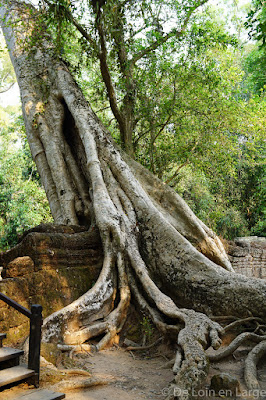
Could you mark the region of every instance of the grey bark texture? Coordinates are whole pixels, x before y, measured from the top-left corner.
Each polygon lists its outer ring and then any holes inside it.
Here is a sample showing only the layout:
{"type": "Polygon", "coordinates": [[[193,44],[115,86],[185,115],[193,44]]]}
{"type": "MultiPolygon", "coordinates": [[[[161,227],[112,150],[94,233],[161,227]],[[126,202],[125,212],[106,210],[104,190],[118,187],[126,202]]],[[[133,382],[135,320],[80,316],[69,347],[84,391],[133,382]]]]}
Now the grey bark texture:
{"type": "Polygon", "coordinates": [[[72,304],[46,318],[43,329],[43,340],[59,342],[66,345],[80,344],[95,336],[104,335],[97,345],[98,350],[112,344],[123,327],[132,295],[160,331],[175,334],[182,353],[175,364],[175,386],[183,393],[180,399],[189,399],[193,390],[203,383],[208,373],[209,361],[204,349],[211,346],[218,349],[223,328],[210,317],[217,315],[233,315],[244,318],[251,315],[266,319],[266,285],[264,280],[247,278],[234,272],[221,242],[217,236],[196,217],[184,201],[171,189],[122,152],[115,144],[107,131],[92,110],[64,63],[60,61],[54,52],[49,38],[44,33],[42,43],[32,48],[25,46],[26,38],[34,33],[34,23],[29,10],[37,11],[22,1],[2,1],[0,8],[2,26],[20,89],[23,112],[29,144],[48,198],[55,223],[91,226],[96,225],[99,231],[104,253],[103,269],[94,287],[72,304]]]}

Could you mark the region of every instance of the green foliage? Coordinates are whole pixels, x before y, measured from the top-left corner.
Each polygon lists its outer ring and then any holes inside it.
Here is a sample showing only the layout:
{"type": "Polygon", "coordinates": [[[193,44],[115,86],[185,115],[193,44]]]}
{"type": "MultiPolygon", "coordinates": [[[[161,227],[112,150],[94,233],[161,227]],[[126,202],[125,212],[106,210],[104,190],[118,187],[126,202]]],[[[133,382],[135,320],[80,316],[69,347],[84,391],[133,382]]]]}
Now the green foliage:
{"type": "MultiPolygon", "coordinates": [[[[265,235],[265,214],[263,177],[265,173],[264,143],[266,104],[263,89],[265,82],[265,47],[255,48],[246,56],[246,50],[237,48],[238,42],[235,35],[227,33],[228,14],[224,18],[216,6],[205,6],[198,8],[199,2],[192,0],[183,2],[159,0],[154,1],[124,2],[109,0],[98,10],[92,7],[91,1],[73,2],[66,0],[40,1],[39,11],[31,11],[35,27],[30,45],[42,46],[42,40],[48,32],[54,38],[55,50],[67,64],[76,77],[90,103],[118,143],[122,143],[121,127],[110,101],[108,83],[104,80],[103,71],[110,74],[118,110],[119,117],[132,121],[132,142],[136,159],[178,191],[186,200],[198,216],[218,233],[228,238],[250,234],[265,235]],[[100,67],[100,62],[104,57],[107,65],[100,67]]],[[[257,32],[254,38],[263,44],[263,31],[265,11],[260,0],[254,0],[247,27],[257,32]]],[[[21,181],[38,183],[38,174],[31,163],[28,149],[23,146],[21,181]]],[[[7,204],[7,199],[16,199],[18,214],[23,215],[23,196],[10,194],[7,189],[3,202],[7,204]]],[[[236,13],[230,17],[236,26],[239,39],[242,26],[241,19],[236,13]]],[[[17,219],[13,210],[12,222],[17,236],[18,224],[30,225],[17,219]]],[[[30,188],[27,196],[34,196],[30,188]]]]}
{"type": "MultiPolygon", "coordinates": [[[[228,97],[235,85],[241,78],[242,72],[236,69],[234,52],[228,52],[226,60],[222,57],[220,52],[213,49],[202,57],[195,60],[188,65],[177,65],[173,71],[170,64],[165,69],[169,75],[163,76],[163,68],[158,68],[162,79],[149,93],[144,85],[142,103],[146,105],[139,110],[139,114],[143,116],[143,126],[140,130],[137,154],[139,160],[161,177],[166,169],[175,171],[177,162],[179,166],[192,161],[200,166],[214,154],[213,160],[218,170],[231,168],[230,160],[236,139],[230,132],[238,129],[239,123],[236,113],[243,112],[235,100],[228,97]],[[142,131],[146,130],[147,134],[144,137],[142,131]],[[224,146],[219,146],[222,141],[224,146]]],[[[151,81],[156,72],[150,77],[151,81]]]]}
{"type": "Polygon", "coordinates": [[[6,92],[8,90],[12,87],[15,82],[15,74],[9,57],[8,52],[5,46],[4,40],[2,36],[0,36],[0,93],[6,92]]]}
{"type": "Polygon", "coordinates": [[[262,47],[266,47],[266,13],[265,0],[252,0],[252,4],[251,9],[248,14],[246,23],[245,24],[246,28],[249,29],[249,33],[250,37],[260,42],[262,47]]]}
{"type": "Polygon", "coordinates": [[[19,236],[26,230],[42,222],[52,221],[49,209],[49,205],[44,192],[40,185],[39,175],[31,158],[29,147],[26,141],[22,118],[17,110],[7,112],[6,110],[0,108],[0,214],[0,249],[4,250],[16,244],[19,236]]]}
{"type": "MultiPolygon", "coordinates": [[[[140,109],[139,114],[151,110],[149,119],[144,116],[146,135],[139,138],[136,157],[146,166],[177,190],[188,202],[198,217],[220,234],[228,238],[259,232],[263,236],[264,212],[261,184],[265,170],[265,150],[266,104],[263,97],[250,98],[249,101],[244,100],[242,83],[244,72],[241,68],[241,53],[237,50],[212,49],[204,52],[201,57],[185,66],[176,66],[174,72],[171,63],[164,69],[170,74],[163,76],[163,62],[167,61],[166,56],[158,70],[162,78],[159,84],[149,92],[144,89],[142,103],[144,110],[140,109]],[[163,127],[158,135],[158,127],[163,127]],[[172,113],[169,121],[169,108],[172,113]]],[[[158,71],[154,70],[151,79],[155,76],[158,71]]]]}
{"type": "Polygon", "coordinates": [[[243,66],[246,73],[245,84],[249,91],[255,93],[257,96],[262,94],[266,87],[266,47],[262,48],[258,48],[257,46],[251,50],[246,56],[243,61],[243,66]]]}
{"type": "Polygon", "coordinates": [[[151,321],[148,317],[144,316],[140,324],[141,324],[141,328],[143,336],[144,342],[148,342],[149,343],[151,339],[154,332],[154,327],[151,321]]]}
{"type": "Polygon", "coordinates": [[[249,35],[256,44],[249,52],[245,57],[243,63],[246,74],[245,84],[250,91],[255,94],[259,95],[265,90],[266,84],[266,14],[266,9],[264,0],[253,0],[251,4],[251,8],[247,16],[247,21],[246,19],[245,25],[249,32],[249,35]]]}
{"type": "Polygon", "coordinates": [[[265,201],[265,148],[266,102],[260,98],[240,103],[243,110],[236,114],[238,125],[234,125],[237,130],[230,132],[230,147],[222,137],[217,146],[211,146],[212,154],[204,150],[204,154],[197,153],[195,158],[188,158],[189,162],[179,169],[177,174],[171,181],[171,185],[184,197],[198,217],[211,227],[219,234],[229,239],[239,236],[252,235],[266,236],[265,223],[266,206],[265,201]]]}
{"type": "Polygon", "coordinates": [[[179,193],[186,201],[198,217],[221,236],[228,239],[232,239],[238,236],[245,236],[249,234],[248,225],[244,215],[238,210],[236,205],[234,205],[234,201],[230,201],[229,197],[224,197],[224,192],[221,194],[220,187],[220,177],[216,175],[213,180],[207,179],[203,171],[195,170],[192,165],[191,166],[187,166],[180,172],[178,185],[176,185],[176,189],[179,193]]]}
{"type": "MultiPolygon", "coordinates": [[[[139,136],[143,137],[146,131],[145,120],[152,115],[156,106],[150,102],[144,109],[145,93],[151,94],[165,76],[169,77],[167,83],[164,79],[164,89],[175,80],[175,67],[181,64],[185,67],[191,63],[193,57],[197,58],[199,53],[216,46],[236,45],[236,38],[226,32],[225,25],[214,19],[214,11],[199,7],[208,1],[199,2],[194,0],[182,2],[161,0],[156,2],[149,0],[137,2],[119,2],[115,0],[109,0],[97,11],[90,1],[72,3],[66,0],[55,1],[51,0],[41,2],[40,17],[46,24],[55,41],[55,47],[61,56],[78,75],[89,82],[82,87],[88,90],[87,94],[93,105],[98,104],[96,109],[105,110],[109,105],[109,111],[104,113],[104,119],[110,122],[112,131],[120,143],[124,145],[125,137],[124,126],[129,127],[129,138],[133,140],[136,148],[139,136]]],[[[157,124],[153,124],[154,135],[158,135],[164,122],[163,117],[168,118],[171,113],[171,106],[174,100],[168,99],[163,111],[162,117],[157,124]]],[[[156,119],[161,118],[157,111],[156,119]]]]}

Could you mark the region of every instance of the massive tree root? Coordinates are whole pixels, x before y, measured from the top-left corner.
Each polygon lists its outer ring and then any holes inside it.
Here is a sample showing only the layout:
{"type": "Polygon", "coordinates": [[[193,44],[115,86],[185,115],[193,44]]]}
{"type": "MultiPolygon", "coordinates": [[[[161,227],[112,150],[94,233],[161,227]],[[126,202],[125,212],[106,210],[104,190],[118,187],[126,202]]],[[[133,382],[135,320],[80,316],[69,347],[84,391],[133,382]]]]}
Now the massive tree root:
{"type": "Polygon", "coordinates": [[[41,176],[55,221],[62,224],[80,224],[88,227],[97,226],[100,233],[104,255],[102,272],[92,289],[68,306],[45,319],[43,329],[43,340],[60,342],[69,345],[81,344],[93,338],[101,337],[96,347],[100,350],[115,343],[124,324],[132,295],[161,332],[175,335],[180,349],[175,362],[175,379],[180,399],[190,399],[192,391],[201,385],[207,377],[209,361],[205,351],[210,345],[217,349],[221,342],[219,337],[223,330],[219,324],[211,320],[210,315],[235,315],[239,317],[257,316],[265,319],[266,311],[266,282],[235,274],[219,238],[196,217],[186,204],[176,193],[122,153],[117,147],[90,107],[64,64],[57,59],[50,44],[44,39],[41,47],[29,50],[22,47],[20,39],[34,30],[29,17],[29,7],[22,2],[4,1],[0,9],[4,18],[3,27],[20,88],[25,122],[31,151],[41,176]],[[25,24],[12,29],[12,21],[23,19],[29,24],[26,33],[25,24]]]}
{"type": "Polygon", "coordinates": [[[251,390],[256,390],[260,389],[260,387],[257,376],[256,366],[258,362],[266,353],[266,337],[264,337],[264,341],[262,341],[253,348],[250,352],[245,362],[245,372],[244,370],[245,380],[247,387],[251,390]]]}

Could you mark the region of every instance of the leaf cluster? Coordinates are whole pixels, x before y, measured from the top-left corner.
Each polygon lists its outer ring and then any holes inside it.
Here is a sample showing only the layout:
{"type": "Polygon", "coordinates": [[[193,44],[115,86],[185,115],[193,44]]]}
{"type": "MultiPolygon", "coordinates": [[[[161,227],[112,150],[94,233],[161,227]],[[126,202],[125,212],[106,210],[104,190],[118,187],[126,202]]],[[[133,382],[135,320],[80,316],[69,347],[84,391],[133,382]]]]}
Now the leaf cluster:
{"type": "Polygon", "coordinates": [[[261,47],[265,47],[266,45],[266,7],[265,0],[253,0],[251,9],[248,14],[246,24],[245,22],[245,27],[249,30],[249,34],[250,38],[254,39],[259,42],[261,47]]]}
{"type": "Polygon", "coordinates": [[[25,137],[25,128],[19,110],[6,110],[1,108],[0,111],[0,212],[0,249],[4,250],[16,244],[19,236],[26,230],[42,222],[47,222],[52,220],[50,213],[48,202],[40,182],[40,178],[35,165],[32,160],[29,147],[25,137]]]}

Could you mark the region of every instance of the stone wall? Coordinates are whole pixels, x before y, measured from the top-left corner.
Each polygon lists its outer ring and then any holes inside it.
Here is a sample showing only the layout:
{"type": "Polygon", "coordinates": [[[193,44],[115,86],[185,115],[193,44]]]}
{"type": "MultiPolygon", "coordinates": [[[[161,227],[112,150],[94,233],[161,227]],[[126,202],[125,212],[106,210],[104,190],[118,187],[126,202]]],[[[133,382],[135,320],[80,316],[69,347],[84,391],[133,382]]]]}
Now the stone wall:
{"type": "MultiPolygon", "coordinates": [[[[42,304],[44,317],[56,311],[69,304],[87,291],[96,281],[102,267],[103,257],[99,236],[92,233],[71,231],[69,227],[63,227],[61,232],[30,232],[17,248],[11,250],[0,257],[2,273],[2,280],[0,280],[0,291],[30,310],[31,304],[42,304]]],[[[245,275],[266,279],[266,238],[250,237],[246,238],[237,238],[234,242],[230,242],[228,246],[228,253],[235,271],[245,275]]],[[[0,332],[8,332],[8,343],[13,343],[28,335],[29,331],[29,323],[28,319],[0,300],[0,332]]]]}
{"type": "Polygon", "coordinates": [[[233,242],[229,242],[228,251],[232,265],[236,272],[244,275],[250,277],[258,277],[256,278],[266,279],[266,238],[258,237],[255,236],[251,237],[236,238],[233,242]]]}
{"type": "MultiPolygon", "coordinates": [[[[30,240],[33,244],[34,252],[31,256],[27,255],[18,257],[2,266],[0,285],[0,291],[30,310],[31,304],[41,304],[43,308],[43,316],[45,317],[69,304],[87,291],[96,281],[101,269],[103,257],[100,242],[83,232],[76,235],[69,235],[58,233],[30,233],[30,240]]],[[[29,322],[27,318],[0,300],[0,332],[8,332],[8,343],[14,343],[29,334],[29,322]]],[[[27,254],[27,242],[21,249],[27,254]]]]}

